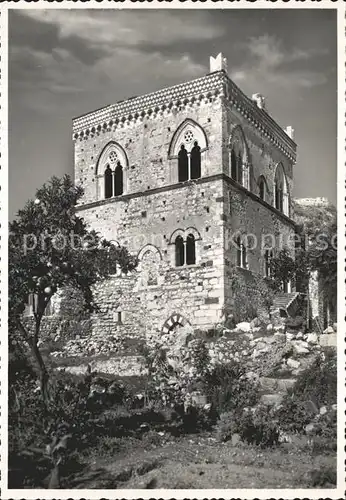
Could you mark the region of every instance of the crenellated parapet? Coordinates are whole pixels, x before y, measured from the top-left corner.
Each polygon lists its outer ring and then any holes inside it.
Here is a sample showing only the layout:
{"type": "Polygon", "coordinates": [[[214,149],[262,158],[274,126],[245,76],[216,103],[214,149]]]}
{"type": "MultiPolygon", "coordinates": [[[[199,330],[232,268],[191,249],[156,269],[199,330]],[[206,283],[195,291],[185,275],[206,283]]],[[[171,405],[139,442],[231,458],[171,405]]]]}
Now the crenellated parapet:
{"type": "Polygon", "coordinates": [[[160,116],[166,116],[185,109],[192,108],[221,99],[249,122],[263,138],[271,143],[283,153],[290,161],[295,162],[296,158],[296,144],[291,138],[270,116],[264,109],[259,107],[256,102],[246,96],[228,76],[223,69],[194,80],[170,87],[145,95],[128,99],[102,108],[82,116],[73,119],[73,140],[82,140],[120,128],[131,127],[147,119],[154,119],[160,116]]]}

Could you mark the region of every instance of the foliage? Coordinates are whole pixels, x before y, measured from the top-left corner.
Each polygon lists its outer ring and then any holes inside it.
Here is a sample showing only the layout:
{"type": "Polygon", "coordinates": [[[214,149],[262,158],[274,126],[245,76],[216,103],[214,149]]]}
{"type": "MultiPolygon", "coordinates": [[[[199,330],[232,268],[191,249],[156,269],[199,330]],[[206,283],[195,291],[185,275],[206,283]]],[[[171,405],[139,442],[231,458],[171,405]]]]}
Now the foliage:
{"type": "Polygon", "coordinates": [[[205,381],[206,392],[213,407],[215,408],[219,415],[225,412],[234,411],[239,411],[246,407],[251,407],[255,405],[259,398],[258,384],[247,377],[245,367],[236,361],[233,361],[227,364],[218,364],[206,374],[205,381]]]}
{"type": "Polygon", "coordinates": [[[47,389],[48,373],[38,347],[41,321],[47,306],[57,290],[69,286],[81,291],[86,309],[95,310],[92,292],[92,286],[99,281],[115,273],[118,265],[125,273],[136,266],[136,260],[130,256],[125,248],[115,246],[106,240],[102,240],[96,232],[88,229],[84,220],[76,215],[75,206],[83,194],[82,188],[75,185],[68,175],[60,179],[53,177],[50,182],[37,190],[35,201],[29,200],[23,209],[18,212],[17,219],[10,224],[9,235],[9,315],[10,333],[12,337],[19,333],[20,338],[28,343],[35,358],[41,379],[42,396],[47,399],[47,389]],[[22,317],[29,295],[33,296],[35,328],[33,332],[28,329],[22,321],[22,317]]]}
{"type": "Polygon", "coordinates": [[[285,319],[285,324],[287,329],[304,331],[306,327],[306,319],[302,316],[296,316],[294,317],[289,317],[285,319]]]}
{"type": "Polygon", "coordinates": [[[270,261],[270,279],[268,280],[273,290],[279,291],[282,289],[283,283],[291,281],[294,284],[298,283],[302,286],[307,286],[309,266],[306,252],[304,250],[296,249],[294,259],[287,248],[282,248],[270,261]]]}
{"type": "Polygon", "coordinates": [[[337,395],[337,369],[335,353],[326,351],[318,356],[312,365],[302,372],[299,376],[293,388],[289,392],[288,397],[293,396],[296,400],[305,401],[312,400],[317,407],[319,407],[336,403],[337,395]]]}
{"type": "Polygon", "coordinates": [[[239,434],[240,439],[245,442],[263,447],[273,446],[278,444],[280,435],[278,423],[275,418],[271,409],[264,405],[259,405],[253,409],[245,408],[242,412],[238,413],[233,411],[225,413],[221,415],[217,425],[217,433],[220,440],[225,441],[230,440],[233,434],[239,434]]]}
{"type": "Polygon", "coordinates": [[[308,401],[301,401],[297,400],[293,397],[286,397],[282,405],[276,410],[276,415],[280,423],[280,428],[284,431],[288,433],[303,433],[305,429],[306,425],[310,423],[316,414],[311,408],[308,401]]]}

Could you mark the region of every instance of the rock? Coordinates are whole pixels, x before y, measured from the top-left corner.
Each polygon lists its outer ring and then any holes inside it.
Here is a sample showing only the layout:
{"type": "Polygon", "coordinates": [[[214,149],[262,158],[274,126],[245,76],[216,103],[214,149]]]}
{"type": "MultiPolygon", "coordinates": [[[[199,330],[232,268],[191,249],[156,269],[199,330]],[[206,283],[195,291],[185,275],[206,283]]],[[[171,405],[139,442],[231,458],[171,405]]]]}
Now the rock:
{"type": "Polygon", "coordinates": [[[178,345],[183,346],[187,346],[188,342],[193,339],[193,328],[189,325],[187,325],[179,329],[179,332],[175,339],[175,343],[178,345]]]}
{"type": "Polygon", "coordinates": [[[319,411],[320,415],[323,415],[327,413],[328,411],[327,407],[326,406],[322,406],[319,411]]]}
{"type": "Polygon", "coordinates": [[[261,398],[261,402],[264,404],[277,406],[281,404],[283,397],[282,395],[276,394],[263,394],[261,398]]]}
{"type": "Polygon", "coordinates": [[[244,336],[249,340],[253,340],[254,338],[254,334],[252,333],[244,333],[244,336]]]}
{"type": "Polygon", "coordinates": [[[328,326],[323,332],[325,334],[333,334],[334,332],[334,330],[332,326],[328,326]]]}
{"type": "Polygon", "coordinates": [[[300,362],[292,358],[288,358],[287,361],[287,366],[288,366],[293,369],[298,369],[300,366],[300,362]]]}
{"type": "Polygon", "coordinates": [[[308,349],[305,347],[298,344],[299,345],[295,345],[295,351],[297,355],[305,355],[310,353],[309,349],[308,349]]]}
{"type": "Polygon", "coordinates": [[[286,340],[290,341],[295,339],[296,337],[297,336],[293,333],[287,332],[286,335],[286,340]]]}
{"type": "Polygon", "coordinates": [[[275,331],[274,336],[277,340],[284,340],[286,339],[286,335],[284,333],[276,332],[275,331]]]}
{"type": "Polygon", "coordinates": [[[318,335],[315,333],[310,333],[308,334],[306,339],[308,343],[313,344],[318,344],[318,335]]]}
{"type": "Polygon", "coordinates": [[[261,331],[261,327],[255,327],[252,329],[253,333],[257,333],[261,331]]]}
{"type": "Polygon", "coordinates": [[[304,338],[304,334],[302,332],[298,332],[296,336],[296,339],[301,340],[299,339],[303,340],[304,338]]]}
{"type": "Polygon", "coordinates": [[[333,411],[337,411],[337,404],[332,404],[331,407],[333,411]]]}
{"type": "Polygon", "coordinates": [[[234,433],[231,438],[232,446],[236,446],[240,441],[241,443],[241,438],[240,434],[236,433],[234,433]]]}
{"type": "Polygon", "coordinates": [[[273,325],[272,324],[268,324],[266,329],[267,331],[268,332],[274,331],[273,330],[273,325]]]}
{"type": "Polygon", "coordinates": [[[252,329],[256,327],[259,327],[261,323],[258,317],[254,318],[250,323],[251,330],[252,329]]]}
{"type": "Polygon", "coordinates": [[[239,332],[247,333],[251,331],[251,327],[249,322],[241,322],[236,325],[236,331],[239,332]]]}
{"type": "Polygon", "coordinates": [[[279,332],[283,333],[285,330],[285,326],[283,325],[276,325],[275,327],[274,325],[274,330],[275,332],[279,332]]]}
{"type": "Polygon", "coordinates": [[[315,429],[315,425],[312,423],[308,424],[305,428],[305,432],[308,434],[309,434],[313,433],[315,429]]]}
{"type": "Polygon", "coordinates": [[[319,342],[321,346],[326,347],[336,347],[337,345],[337,335],[336,333],[332,333],[334,334],[322,335],[319,338],[319,342]]]}
{"type": "Polygon", "coordinates": [[[334,332],[337,332],[337,323],[333,323],[333,328],[334,332]]]}

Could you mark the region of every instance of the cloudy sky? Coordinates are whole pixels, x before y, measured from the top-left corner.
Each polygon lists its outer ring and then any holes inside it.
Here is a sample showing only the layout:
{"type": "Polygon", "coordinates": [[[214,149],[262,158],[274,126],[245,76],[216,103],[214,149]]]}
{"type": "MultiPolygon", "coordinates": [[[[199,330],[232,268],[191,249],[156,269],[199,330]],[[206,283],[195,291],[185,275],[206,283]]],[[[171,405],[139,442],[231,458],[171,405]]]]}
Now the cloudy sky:
{"type": "Polygon", "coordinates": [[[289,124],[295,128],[298,147],[298,160],[295,169],[295,197],[325,196],[336,202],[336,84],[337,74],[336,33],[336,13],[332,10],[234,10],[68,10],[61,10],[23,10],[9,11],[9,119],[10,141],[9,147],[10,217],[17,211],[42,183],[54,175],[73,172],[72,118],[125,98],[142,94],[202,76],[208,72],[209,56],[222,51],[227,58],[230,77],[249,95],[259,92],[266,96],[268,111],[284,129],[289,124]]]}

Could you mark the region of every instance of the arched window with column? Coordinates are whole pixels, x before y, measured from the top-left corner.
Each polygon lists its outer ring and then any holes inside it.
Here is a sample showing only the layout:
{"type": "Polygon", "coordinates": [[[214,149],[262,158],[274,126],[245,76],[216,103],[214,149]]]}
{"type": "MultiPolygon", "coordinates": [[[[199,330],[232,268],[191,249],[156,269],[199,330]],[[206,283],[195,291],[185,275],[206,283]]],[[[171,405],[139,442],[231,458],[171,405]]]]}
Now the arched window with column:
{"type": "Polygon", "coordinates": [[[289,199],[288,186],[286,177],[284,169],[281,163],[276,166],[274,182],[274,205],[276,209],[288,216],[289,216],[289,199]]]}
{"type": "Polygon", "coordinates": [[[104,147],[98,159],[96,166],[96,199],[107,199],[124,194],[126,191],[126,174],[128,167],[128,160],[125,151],[119,144],[112,141],[104,147]]]}
{"type": "Polygon", "coordinates": [[[206,152],[208,147],[206,134],[201,126],[191,119],[187,119],[178,127],[174,134],[169,148],[168,155],[169,159],[177,161],[178,173],[177,177],[178,182],[182,182],[199,179],[203,176],[203,169],[206,152]]]}
{"type": "Polygon", "coordinates": [[[230,177],[247,189],[250,190],[250,162],[248,149],[244,133],[240,125],[235,125],[232,131],[229,142],[229,173],[230,177]]]}

